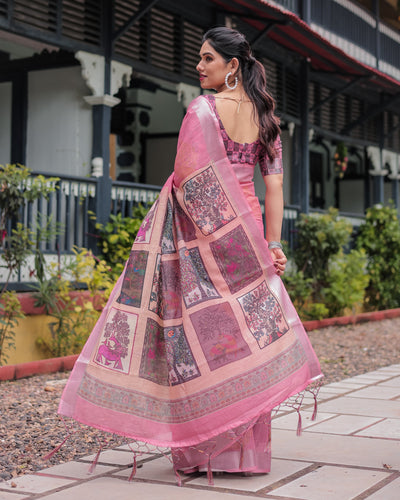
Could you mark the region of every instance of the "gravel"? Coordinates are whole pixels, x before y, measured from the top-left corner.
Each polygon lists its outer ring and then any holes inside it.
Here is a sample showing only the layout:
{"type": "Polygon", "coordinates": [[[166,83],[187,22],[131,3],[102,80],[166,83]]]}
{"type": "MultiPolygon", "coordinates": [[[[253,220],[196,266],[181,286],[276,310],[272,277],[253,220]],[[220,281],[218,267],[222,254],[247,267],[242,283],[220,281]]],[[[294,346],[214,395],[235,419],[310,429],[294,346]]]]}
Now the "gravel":
{"type": "MultiPolygon", "coordinates": [[[[58,403],[69,372],[36,376],[11,382],[0,382],[0,482],[53,465],[62,463],[97,452],[100,444],[97,430],[73,424],[76,431],[53,457],[45,461],[42,457],[63,441],[67,434],[64,423],[56,414],[58,403]]],[[[318,356],[325,376],[325,383],[329,383],[377,369],[381,367],[400,363],[400,318],[338,327],[330,327],[310,332],[309,337],[318,356]]],[[[107,436],[106,448],[111,448],[126,443],[126,438],[118,436],[107,436]]]]}

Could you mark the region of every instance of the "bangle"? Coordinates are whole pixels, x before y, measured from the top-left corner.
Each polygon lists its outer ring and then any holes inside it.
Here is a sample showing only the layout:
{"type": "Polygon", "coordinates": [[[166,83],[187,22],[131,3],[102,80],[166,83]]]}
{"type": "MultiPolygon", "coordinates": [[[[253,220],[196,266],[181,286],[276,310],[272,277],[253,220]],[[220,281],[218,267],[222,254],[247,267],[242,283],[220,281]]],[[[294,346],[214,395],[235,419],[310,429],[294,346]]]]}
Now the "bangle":
{"type": "Polygon", "coordinates": [[[283,248],[281,243],[277,241],[272,241],[268,243],[268,248],[271,249],[277,248],[282,250],[282,248],[283,248]]]}

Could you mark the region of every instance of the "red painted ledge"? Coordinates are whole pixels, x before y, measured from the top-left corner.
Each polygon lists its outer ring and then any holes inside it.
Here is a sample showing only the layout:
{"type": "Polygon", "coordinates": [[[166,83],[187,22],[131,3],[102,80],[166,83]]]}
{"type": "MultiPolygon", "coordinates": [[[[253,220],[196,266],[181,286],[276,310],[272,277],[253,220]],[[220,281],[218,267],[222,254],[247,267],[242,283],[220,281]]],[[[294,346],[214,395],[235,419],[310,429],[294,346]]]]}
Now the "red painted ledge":
{"type": "MultiPolygon", "coordinates": [[[[17,294],[18,299],[21,305],[23,313],[27,315],[34,315],[45,314],[45,306],[38,307],[34,306],[36,299],[33,292],[22,292],[17,294]]],[[[78,290],[69,292],[72,299],[77,299],[75,304],[81,306],[87,301],[93,302],[94,308],[100,311],[102,297],[100,295],[93,297],[89,294],[91,293],[87,290],[78,290]]]]}
{"type": "Polygon", "coordinates": [[[60,372],[72,370],[73,367],[79,355],[70,355],[63,357],[46,359],[12,365],[0,366],[0,381],[13,380],[40,374],[60,372]]]}
{"type": "MultiPolygon", "coordinates": [[[[63,357],[47,359],[13,365],[0,366],[0,381],[14,380],[39,374],[49,373],[53,373],[61,371],[68,371],[72,369],[79,355],[71,355],[63,357]]],[[[386,319],[390,319],[400,317],[400,308],[387,310],[377,311],[348,316],[329,318],[319,320],[307,321],[303,323],[306,330],[310,331],[331,326],[340,326],[371,321],[378,321],[386,319]]]]}
{"type": "Polygon", "coordinates": [[[351,324],[361,323],[371,321],[378,321],[386,319],[390,319],[400,317],[400,307],[395,309],[391,309],[379,311],[375,311],[354,315],[321,319],[322,320],[317,320],[307,321],[303,322],[304,327],[308,332],[314,330],[331,326],[341,326],[351,324]]]}

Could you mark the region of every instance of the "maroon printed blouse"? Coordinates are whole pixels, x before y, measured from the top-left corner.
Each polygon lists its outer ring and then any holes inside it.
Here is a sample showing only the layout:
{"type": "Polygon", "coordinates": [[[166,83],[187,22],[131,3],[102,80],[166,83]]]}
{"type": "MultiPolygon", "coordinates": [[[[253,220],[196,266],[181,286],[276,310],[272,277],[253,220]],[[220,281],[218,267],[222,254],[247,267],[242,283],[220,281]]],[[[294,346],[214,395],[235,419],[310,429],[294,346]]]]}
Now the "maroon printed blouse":
{"type": "Polygon", "coordinates": [[[282,158],[282,148],[280,136],[278,136],[274,144],[276,155],[273,161],[270,160],[266,152],[265,148],[261,143],[259,139],[251,143],[238,143],[229,138],[217,110],[214,95],[210,94],[205,96],[209,101],[218,120],[222,137],[227,154],[227,156],[231,163],[246,163],[252,165],[259,163],[260,169],[263,176],[273,174],[279,174],[283,173],[282,158]]]}

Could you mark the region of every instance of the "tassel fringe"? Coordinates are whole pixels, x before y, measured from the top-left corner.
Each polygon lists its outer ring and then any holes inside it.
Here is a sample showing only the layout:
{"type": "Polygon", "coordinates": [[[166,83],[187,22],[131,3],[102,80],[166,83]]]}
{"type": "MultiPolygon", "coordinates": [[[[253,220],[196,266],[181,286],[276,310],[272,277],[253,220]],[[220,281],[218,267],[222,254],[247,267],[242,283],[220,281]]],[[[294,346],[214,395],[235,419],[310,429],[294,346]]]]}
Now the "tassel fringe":
{"type": "Polygon", "coordinates": [[[43,457],[43,460],[48,460],[54,456],[61,448],[69,438],[70,438],[71,434],[68,434],[64,440],[55,448],[49,453],[43,457]]]}
{"type": "Polygon", "coordinates": [[[317,394],[314,394],[314,408],[311,420],[314,421],[316,419],[317,413],[318,404],[317,403],[317,394]]]}
{"type": "Polygon", "coordinates": [[[298,410],[298,420],[297,433],[296,431],[297,436],[301,436],[302,428],[302,419],[301,414],[298,410]]]}
{"type": "Polygon", "coordinates": [[[137,463],[136,454],[134,451],[134,459],[133,464],[132,471],[130,475],[128,480],[129,482],[132,481],[136,474],[137,470],[137,463]]]}
{"type": "Polygon", "coordinates": [[[244,452],[242,440],[241,439],[240,446],[240,454],[239,469],[241,469],[243,468],[244,452]]]}
{"type": "Polygon", "coordinates": [[[95,469],[101,452],[103,448],[103,445],[101,445],[88,471],[88,474],[92,474],[93,473],[95,469]]]}
{"type": "Polygon", "coordinates": [[[208,484],[211,486],[215,485],[214,484],[213,475],[211,467],[211,456],[209,456],[207,472],[208,484]]]}
{"type": "Polygon", "coordinates": [[[180,474],[179,474],[177,469],[175,467],[174,470],[177,482],[177,484],[180,488],[182,486],[182,482],[180,474]]]}

